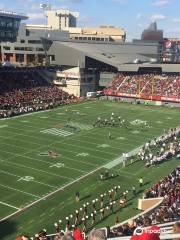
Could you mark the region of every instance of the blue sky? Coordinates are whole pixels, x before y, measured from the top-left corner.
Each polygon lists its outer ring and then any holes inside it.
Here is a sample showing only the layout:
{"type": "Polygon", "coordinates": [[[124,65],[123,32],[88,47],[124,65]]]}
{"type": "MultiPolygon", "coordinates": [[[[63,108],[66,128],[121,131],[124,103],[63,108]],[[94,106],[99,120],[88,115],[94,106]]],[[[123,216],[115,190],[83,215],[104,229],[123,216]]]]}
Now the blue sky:
{"type": "MultiPolygon", "coordinates": [[[[165,37],[180,37],[180,0],[49,0],[48,2],[51,4],[53,9],[63,8],[81,12],[80,13],[80,17],[78,21],[78,26],[84,26],[93,27],[103,25],[111,25],[124,28],[126,29],[128,41],[129,40],[140,37],[141,32],[145,28],[154,20],[156,20],[160,29],[164,29],[165,37]]],[[[36,24],[41,24],[45,22],[42,11],[39,6],[41,2],[42,3],[47,2],[47,0],[0,0],[0,9],[16,11],[21,12],[28,14],[30,18],[28,21],[30,23],[36,24]]]]}

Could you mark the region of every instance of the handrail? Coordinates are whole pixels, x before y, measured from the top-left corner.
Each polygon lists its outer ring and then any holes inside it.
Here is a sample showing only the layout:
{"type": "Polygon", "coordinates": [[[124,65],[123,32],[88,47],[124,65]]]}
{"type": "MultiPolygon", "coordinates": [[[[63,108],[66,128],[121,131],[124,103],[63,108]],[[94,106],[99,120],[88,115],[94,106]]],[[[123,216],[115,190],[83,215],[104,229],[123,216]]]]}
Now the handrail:
{"type": "Polygon", "coordinates": [[[19,15],[28,16],[24,13],[19,13],[11,11],[0,10],[0,13],[8,14],[19,15]]]}

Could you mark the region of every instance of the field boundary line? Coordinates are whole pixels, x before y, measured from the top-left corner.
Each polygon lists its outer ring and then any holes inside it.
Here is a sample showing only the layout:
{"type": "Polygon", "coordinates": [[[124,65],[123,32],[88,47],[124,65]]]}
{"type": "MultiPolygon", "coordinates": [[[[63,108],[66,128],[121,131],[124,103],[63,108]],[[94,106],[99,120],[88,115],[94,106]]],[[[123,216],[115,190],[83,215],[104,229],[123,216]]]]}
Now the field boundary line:
{"type": "MultiPolygon", "coordinates": [[[[124,157],[122,155],[118,158],[117,158],[103,166],[106,167],[104,168],[111,169],[116,166],[123,162],[124,157]]],[[[136,148],[131,151],[128,152],[128,157],[131,157],[137,155],[138,151],[144,146],[142,145],[136,148]]]]}
{"type": "Polygon", "coordinates": [[[0,200],[0,204],[10,207],[14,209],[19,210],[21,208],[18,208],[12,205],[5,203],[1,201],[0,200]]]}
{"type": "MultiPolygon", "coordinates": [[[[15,116],[7,118],[4,118],[0,119],[0,121],[4,121],[13,119],[20,118],[27,116],[32,115],[43,113],[53,111],[53,110],[56,111],[60,109],[62,109],[68,106],[66,105],[62,105],[64,106],[58,106],[57,108],[49,109],[42,111],[33,112],[25,114],[15,116]]],[[[80,105],[89,103],[93,103],[97,101],[90,101],[88,102],[83,102],[75,104],[74,105],[80,105]]],[[[73,106],[73,104],[71,105],[73,106]]]]}
{"type": "MultiPolygon", "coordinates": [[[[33,180],[31,181],[37,183],[38,183],[38,184],[50,187],[51,188],[58,189],[58,187],[44,183],[39,181],[33,180]]],[[[0,170],[0,172],[1,172],[7,175],[13,176],[17,178],[19,178],[23,177],[9,172],[8,171],[0,170]]],[[[5,163],[6,165],[10,165],[6,163],[5,160],[0,160],[1,163],[5,163]]]]}
{"type": "Polygon", "coordinates": [[[98,171],[104,167],[104,165],[82,176],[77,179],[73,180],[75,181],[70,182],[56,190],[41,198],[24,207],[13,213],[1,219],[0,218],[0,223],[24,211],[35,205],[36,205],[43,200],[48,200],[46,199],[57,193],[64,190],[65,189],[70,186],[89,176],[94,174],[94,173],[98,171]]]}

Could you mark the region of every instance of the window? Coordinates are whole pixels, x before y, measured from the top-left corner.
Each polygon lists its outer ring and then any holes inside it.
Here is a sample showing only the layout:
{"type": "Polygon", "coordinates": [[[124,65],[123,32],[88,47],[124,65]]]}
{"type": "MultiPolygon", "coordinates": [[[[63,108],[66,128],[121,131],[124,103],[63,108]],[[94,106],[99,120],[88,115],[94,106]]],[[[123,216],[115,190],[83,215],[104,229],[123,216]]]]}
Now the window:
{"type": "Polygon", "coordinates": [[[44,51],[44,49],[42,48],[36,48],[36,51],[44,51]]]}
{"type": "Polygon", "coordinates": [[[20,40],[21,43],[25,43],[25,40],[23,39],[20,40]]]}
{"type": "Polygon", "coordinates": [[[51,55],[49,56],[51,61],[55,61],[55,55],[51,55]]]}
{"type": "Polygon", "coordinates": [[[28,40],[28,43],[31,44],[41,44],[41,40],[28,40]]]}
{"type": "Polygon", "coordinates": [[[30,36],[30,32],[27,28],[26,31],[26,36],[30,36]]]}
{"type": "Polygon", "coordinates": [[[21,51],[33,51],[34,49],[35,48],[27,47],[14,47],[14,50],[21,51]]]}
{"type": "Polygon", "coordinates": [[[24,51],[26,49],[23,47],[14,47],[14,50],[20,51],[24,51]]]}
{"type": "Polygon", "coordinates": [[[25,47],[25,50],[28,51],[33,51],[35,49],[30,47],[25,47]]]}
{"type": "Polygon", "coordinates": [[[15,28],[19,28],[20,22],[19,20],[14,20],[14,26],[15,28]]]}
{"type": "Polygon", "coordinates": [[[0,19],[0,25],[1,27],[5,27],[6,25],[6,21],[4,19],[0,19]]]}
{"type": "Polygon", "coordinates": [[[11,20],[7,20],[6,25],[7,27],[11,27],[12,29],[13,25],[13,21],[11,20]]]}
{"type": "Polygon", "coordinates": [[[8,31],[9,32],[5,32],[5,36],[8,38],[13,38],[14,37],[13,33],[8,31]]]}
{"type": "Polygon", "coordinates": [[[24,47],[14,47],[14,50],[19,51],[24,51],[24,47]]]}
{"type": "Polygon", "coordinates": [[[5,32],[4,31],[0,31],[0,37],[3,38],[5,37],[5,32]]]}
{"type": "Polygon", "coordinates": [[[6,46],[4,46],[3,49],[6,50],[10,50],[10,47],[6,46]]]}

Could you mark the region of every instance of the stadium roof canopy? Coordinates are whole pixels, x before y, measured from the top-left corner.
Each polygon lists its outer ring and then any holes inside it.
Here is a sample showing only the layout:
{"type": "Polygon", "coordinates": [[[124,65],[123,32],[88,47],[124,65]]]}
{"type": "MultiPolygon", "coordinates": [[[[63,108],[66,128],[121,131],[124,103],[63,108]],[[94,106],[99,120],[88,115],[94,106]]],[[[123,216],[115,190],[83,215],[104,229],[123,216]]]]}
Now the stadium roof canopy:
{"type": "Polygon", "coordinates": [[[91,68],[100,66],[100,64],[109,66],[114,68],[119,71],[121,70],[122,64],[132,64],[137,59],[142,62],[149,62],[153,58],[158,59],[159,45],[158,43],[141,42],[135,43],[126,43],[124,44],[110,43],[90,42],[66,41],[53,41],[53,42],[49,49],[48,54],[56,56],[55,64],[59,65],[72,66],[79,66],[83,68],[91,68]]]}
{"type": "Polygon", "coordinates": [[[6,17],[18,19],[23,20],[27,20],[28,19],[28,15],[27,17],[26,15],[22,13],[18,13],[9,11],[0,10],[0,17],[6,17]]]}

